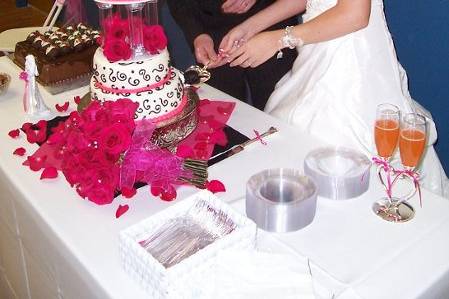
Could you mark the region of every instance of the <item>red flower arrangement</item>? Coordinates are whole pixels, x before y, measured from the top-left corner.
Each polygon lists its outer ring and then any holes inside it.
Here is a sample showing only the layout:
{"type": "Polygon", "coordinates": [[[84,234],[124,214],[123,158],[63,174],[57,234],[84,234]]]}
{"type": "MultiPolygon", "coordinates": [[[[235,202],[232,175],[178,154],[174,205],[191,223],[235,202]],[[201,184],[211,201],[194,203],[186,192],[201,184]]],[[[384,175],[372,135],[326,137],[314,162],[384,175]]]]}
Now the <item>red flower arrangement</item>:
{"type": "MultiPolygon", "coordinates": [[[[104,20],[103,23],[104,35],[102,39],[104,54],[110,62],[115,62],[121,60],[126,60],[130,58],[132,53],[130,43],[130,30],[129,32],[130,25],[129,21],[121,18],[117,13],[115,15],[104,20]]],[[[167,46],[167,39],[162,27],[158,25],[145,25],[141,19],[137,19],[133,25],[135,28],[142,28],[143,41],[143,45],[150,54],[156,54],[167,46]]],[[[138,37],[134,35],[133,39],[138,39],[138,37]]]]}

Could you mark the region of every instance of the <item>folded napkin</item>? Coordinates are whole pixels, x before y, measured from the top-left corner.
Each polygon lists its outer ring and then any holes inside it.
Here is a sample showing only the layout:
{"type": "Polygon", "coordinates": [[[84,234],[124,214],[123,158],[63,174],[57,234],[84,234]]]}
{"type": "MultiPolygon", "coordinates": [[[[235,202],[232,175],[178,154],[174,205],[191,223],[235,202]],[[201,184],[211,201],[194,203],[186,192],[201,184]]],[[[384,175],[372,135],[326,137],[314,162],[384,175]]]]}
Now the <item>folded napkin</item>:
{"type": "Polygon", "coordinates": [[[276,299],[280,298],[287,299],[299,298],[304,299],[315,299],[312,278],[308,272],[304,272],[303,264],[292,262],[290,256],[259,251],[249,251],[227,250],[220,253],[217,257],[215,266],[202,274],[201,285],[201,298],[209,298],[226,299],[230,298],[237,299],[243,298],[248,299],[276,299]]]}

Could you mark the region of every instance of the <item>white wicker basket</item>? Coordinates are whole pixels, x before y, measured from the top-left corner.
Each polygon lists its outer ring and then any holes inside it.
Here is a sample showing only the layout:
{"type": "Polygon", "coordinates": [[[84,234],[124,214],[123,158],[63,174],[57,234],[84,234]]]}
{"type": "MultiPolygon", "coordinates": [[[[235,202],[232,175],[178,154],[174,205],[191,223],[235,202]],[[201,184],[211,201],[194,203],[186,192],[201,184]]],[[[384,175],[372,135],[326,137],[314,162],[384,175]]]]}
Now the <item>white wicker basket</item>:
{"type": "Polygon", "coordinates": [[[119,251],[122,264],[124,268],[145,290],[151,296],[148,298],[197,298],[200,285],[196,278],[200,277],[202,273],[214,266],[216,254],[220,251],[226,249],[254,249],[256,238],[256,226],[254,222],[234,210],[211,193],[207,191],[202,191],[120,232],[119,251]],[[166,268],[141,246],[138,242],[144,239],[168,220],[185,214],[200,200],[206,200],[214,208],[225,213],[236,225],[236,229],[229,234],[217,240],[170,268],[166,268]]]}

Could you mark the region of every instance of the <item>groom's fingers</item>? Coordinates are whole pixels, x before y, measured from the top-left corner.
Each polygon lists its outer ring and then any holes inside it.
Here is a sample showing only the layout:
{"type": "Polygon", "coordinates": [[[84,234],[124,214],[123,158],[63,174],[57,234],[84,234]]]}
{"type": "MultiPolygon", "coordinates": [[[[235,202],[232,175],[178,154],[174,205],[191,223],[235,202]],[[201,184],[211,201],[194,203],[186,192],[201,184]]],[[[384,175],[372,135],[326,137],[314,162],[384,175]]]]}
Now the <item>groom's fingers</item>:
{"type": "Polygon", "coordinates": [[[235,12],[233,11],[234,7],[235,7],[243,1],[241,0],[226,0],[222,6],[223,13],[224,12],[226,13],[235,12]]]}

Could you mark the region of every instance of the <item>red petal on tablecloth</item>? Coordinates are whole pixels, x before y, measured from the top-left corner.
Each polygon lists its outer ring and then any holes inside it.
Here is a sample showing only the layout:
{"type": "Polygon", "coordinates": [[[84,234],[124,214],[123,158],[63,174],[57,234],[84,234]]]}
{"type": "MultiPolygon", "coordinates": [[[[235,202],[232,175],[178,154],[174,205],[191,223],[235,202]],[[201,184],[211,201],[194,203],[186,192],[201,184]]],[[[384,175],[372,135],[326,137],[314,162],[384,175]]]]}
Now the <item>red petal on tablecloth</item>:
{"type": "Polygon", "coordinates": [[[17,138],[20,134],[20,130],[18,129],[13,130],[9,131],[8,135],[12,138],[17,138]]]}
{"type": "Polygon", "coordinates": [[[171,201],[175,199],[177,195],[176,189],[171,185],[170,186],[169,184],[167,189],[163,189],[161,193],[160,198],[165,201],[171,201]]]}
{"type": "Polygon", "coordinates": [[[226,189],[223,183],[218,180],[211,180],[206,183],[206,188],[213,193],[224,192],[226,191],[226,189]]]}
{"type": "Polygon", "coordinates": [[[151,194],[154,196],[159,196],[161,194],[162,190],[161,186],[154,184],[153,184],[150,189],[151,194]]]}
{"type": "Polygon", "coordinates": [[[58,172],[56,168],[54,167],[46,167],[42,172],[40,177],[41,181],[43,179],[50,179],[57,178],[58,176],[58,172]]]}
{"type": "Polygon", "coordinates": [[[74,99],[75,104],[79,105],[81,101],[81,97],[79,96],[75,96],[74,99]]]}
{"type": "Polygon", "coordinates": [[[15,149],[13,153],[15,155],[20,156],[24,156],[25,152],[26,154],[26,149],[22,147],[18,147],[20,148],[15,149]]]}
{"type": "Polygon", "coordinates": [[[55,104],[55,107],[58,112],[66,112],[69,106],[69,102],[68,101],[63,104],[64,105],[55,104]]]}
{"type": "Polygon", "coordinates": [[[122,195],[126,198],[132,198],[136,193],[137,192],[136,189],[132,188],[122,187],[121,190],[122,195]]]}
{"type": "Polygon", "coordinates": [[[45,140],[47,136],[47,121],[45,120],[41,120],[36,124],[34,124],[26,123],[22,125],[22,129],[23,129],[27,137],[27,141],[30,143],[39,143],[45,141],[45,140]]]}
{"type": "Polygon", "coordinates": [[[22,164],[28,166],[29,166],[31,170],[36,171],[38,171],[44,167],[45,162],[47,158],[47,156],[37,156],[31,155],[33,156],[28,156],[27,160],[22,164]]]}
{"type": "Polygon", "coordinates": [[[119,206],[116,211],[115,217],[118,218],[120,217],[129,210],[129,206],[126,204],[124,205],[119,205],[119,206]]]}

